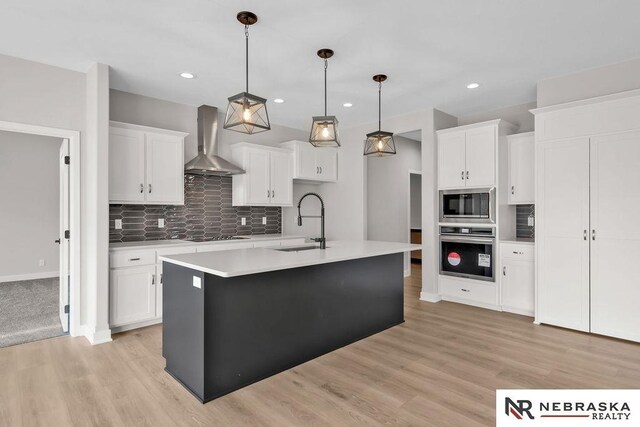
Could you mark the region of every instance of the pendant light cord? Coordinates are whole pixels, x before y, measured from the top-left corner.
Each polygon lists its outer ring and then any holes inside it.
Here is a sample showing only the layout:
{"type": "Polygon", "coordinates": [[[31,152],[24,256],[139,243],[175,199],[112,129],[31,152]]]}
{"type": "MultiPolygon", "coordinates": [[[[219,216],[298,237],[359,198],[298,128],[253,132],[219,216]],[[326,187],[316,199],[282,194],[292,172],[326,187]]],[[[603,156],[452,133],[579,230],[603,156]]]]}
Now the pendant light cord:
{"type": "Polygon", "coordinates": [[[248,55],[249,47],[249,36],[248,25],[245,25],[245,61],[246,67],[245,71],[246,81],[246,90],[247,94],[249,92],[248,87],[249,83],[249,79],[248,75],[249,71],[249,53],[248,55]]]}
{"type": "Polygon", "coordinates": [[[379,133],[381,130],[381,90],[382,82],[379,82],[379,133]]]}
{"type": "Polygon", "coordinates": [[[324,98],[325,104],[324,115],[327,116],[327,75],[328,61],[326,58],[324,61],[324,98]]]}

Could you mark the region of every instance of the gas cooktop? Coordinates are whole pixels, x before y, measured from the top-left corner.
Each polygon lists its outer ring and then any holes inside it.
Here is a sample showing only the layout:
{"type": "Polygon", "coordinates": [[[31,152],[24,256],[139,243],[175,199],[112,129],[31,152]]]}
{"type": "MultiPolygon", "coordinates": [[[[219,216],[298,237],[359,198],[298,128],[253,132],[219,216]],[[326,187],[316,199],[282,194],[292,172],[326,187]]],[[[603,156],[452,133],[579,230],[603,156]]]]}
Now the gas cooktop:
{"type": "Polygon", "coordinates": [[[207,237],[195,237],[191,239],[189,239],[189,241],[198,242],[221,241],[232,240],[240,240],[248,238],[246,237],[222,235],[221,236],[207,237]]]}

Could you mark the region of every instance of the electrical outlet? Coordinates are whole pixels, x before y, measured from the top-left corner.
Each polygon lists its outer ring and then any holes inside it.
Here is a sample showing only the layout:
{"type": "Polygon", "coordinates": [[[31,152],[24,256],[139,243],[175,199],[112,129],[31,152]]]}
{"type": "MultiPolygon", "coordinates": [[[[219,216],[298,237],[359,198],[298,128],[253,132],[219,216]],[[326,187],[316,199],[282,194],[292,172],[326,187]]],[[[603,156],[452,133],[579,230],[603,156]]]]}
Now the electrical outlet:
{"type": "Polygon", "coordinates": [[[46,264],[45,259],[40,259],[38,263],[39,267],[44,267],[46,264]]]}
{"type": "Polygon", "coordinates": [[[201,277],[193,276],[193,286],[199,289],[201,289],[202,285],[201,277]]]}
{"type": "Polygon", "coordinates": [[[247,218],[243,217],[241,219],[241,224],[242,226],[246,226],[246,219],[247,218]]]}
{"type": "Polygon", "coordinates": [[[267,217],[265,216],[266,217],[262,217],[262,224],[265,225],[267,224],[267,217]]]}
{"type": "Polygon", "coordinates": [[[164,228],[165,226],[165,219],[163,218],[159,218],[158,221],[158,228],[164,228]]]}
{"type": "Polygon", "coordinates": [[[529,227],[533,227],[534,225],[534,217],[533,215],[529,215],[528,218],[528,225],[529,227]]]}
{"type": "Polygon", "coordinates": [[[120,219],[116,219],[115,222],[115,229],[119,230],[122,229],[122,220],[120,219]]]}

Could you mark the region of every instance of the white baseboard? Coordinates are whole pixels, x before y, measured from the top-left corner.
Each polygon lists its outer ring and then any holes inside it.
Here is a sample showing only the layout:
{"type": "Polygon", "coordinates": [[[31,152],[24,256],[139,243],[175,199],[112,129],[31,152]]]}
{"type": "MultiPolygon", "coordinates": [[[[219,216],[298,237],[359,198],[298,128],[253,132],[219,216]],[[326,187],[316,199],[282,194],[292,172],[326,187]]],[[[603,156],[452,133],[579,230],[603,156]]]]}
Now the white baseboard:
{"type": "Polygon", "coordinates": [[[440,295],[435,293],[425,292],[424,291],[420,293],[420,300],[428,302],[436,303],[440,301],[442,299],[440,295]]]}
{"type": "Polygon", "coordinates": [[[132,324],[111,327],[112,334],[114,334],[127,331],[144,327],[151,326],[157,324],[162,323],[162,318],[157,318],[149,320],[132,324]]]}
{"type": "Polygon", "coordinates": [[[60,276],[58,271],[51,271],[49,272],[43,272],[26,274],[18,275],[14,275],[0,276],[0,283],[9,282],[30,280],[34,280],[48,278],[52,278],[60,276]]]}
{"type": "Polygon", "coordinates": [[[99,331],[91,331],[87,325],[84,325],[83,328],[85,332],[84,335],[92,345],[96,345],[106,343],[112,341],[111,335],[111,331],[110,329],[99,331]]]}

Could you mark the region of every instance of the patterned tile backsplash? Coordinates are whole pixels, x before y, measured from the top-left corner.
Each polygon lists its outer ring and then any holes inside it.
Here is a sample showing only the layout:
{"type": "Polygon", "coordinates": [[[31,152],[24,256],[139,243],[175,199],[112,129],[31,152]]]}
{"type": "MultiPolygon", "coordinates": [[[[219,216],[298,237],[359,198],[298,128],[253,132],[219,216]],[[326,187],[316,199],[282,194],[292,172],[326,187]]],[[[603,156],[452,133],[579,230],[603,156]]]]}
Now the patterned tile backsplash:
{"type": "Polygon", "coordinates": [[[516,238],[529,238],[533,239],[535,236],[535,226],[528,226],[528,217],[531,216],[535,217],[535,205],[531,204],[532,205],[516,205],[516,238]]]}
{"type": "Polygon", "coordinates": [[[110,205],[109,232],[109,242],[118,242],[172,239],[201,240],[223,235],[252,235],[281,233],[282,211],[280,207],[232,207],[232,177],[185,175],[185,206],[153,205],[110,205]],[[122,219],[122,230],[115,230],[115,219],[122,219]],[[161,217],[165,219],[165,228],[158,228],[158,221],[161,217]],[[267,217],[267,225],[262,224],[262,217],[267,217]],[[241,225],[242,217],[246,218],[246,225],[241,225]]]}

